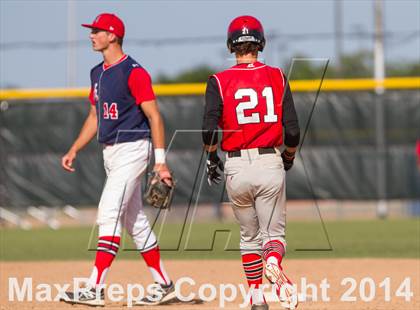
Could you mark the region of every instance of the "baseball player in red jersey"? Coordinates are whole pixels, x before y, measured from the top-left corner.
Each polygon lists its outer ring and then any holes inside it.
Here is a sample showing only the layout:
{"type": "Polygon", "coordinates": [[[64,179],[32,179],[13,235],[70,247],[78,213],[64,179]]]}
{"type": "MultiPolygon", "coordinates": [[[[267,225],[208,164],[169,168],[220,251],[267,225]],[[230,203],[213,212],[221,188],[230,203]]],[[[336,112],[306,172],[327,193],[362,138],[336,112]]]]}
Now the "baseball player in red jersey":
{"type": "Polygon", "coordinates": [[[263,270],[268,280],[275,285],[282,305],[288,309],[295,309],[297,305],[297,296],[281,265],[286,246],[285,235],[286,213],[285,180],[285,171],[292,167],[300,136],[300,132],[291,92],[285,76],[281,69],[268,66],[257,60],[258,52],[263,50],[265,43],[263,27],[257,19],[251,16],[241,16],[233,20],[228,29],[227,45],[231,53],[235,53],[236,65],[209,78],[205,96],[206,102],[203,123],[203,140],[208,153],[207,170],[209,184],[220,183],[223,164],[217,154],[217,126],[222,129],[221,149],[226,152],[226,162],[224,167],[227,193],[233,204],[233,211],[240,225],[241,240],[240,245],[243,266],[248,283],[252,291],[251,298],[252,310],[265,310],[269,308],[264,298],[261,287],[263,270]],[[284,143],[286,148],[282,153],[279,148],[284,143]]]}
{"type": "Polygon", "coordinates": [[[99,237],[95,263],[86,288],[73,292],[66,292],[61,301],[92,306],[105,306],[103,286],[107,272],[119,248],[122,227],[127,230],[150,270],[156,285],[151,295],[135,302],[135,305],[157,305],[175,298],[174,286],[163,266],[156,238],[143,211],[140,179],[146,170],[150,156],[151,139],[155,150],[155,164],[154,169],[168,185],[172,184],[171,175],[165,163],[164,125],[154,95],[149,74],[133,59],[122,51],[122,46],[125,30],[123,22],[114,14],[105,13],[98,15],[92,24],[81,25],[91,29],[90,39],[94,50],[102,53],[103,61],[91,70],[90,112],[78,137],[68,152],[62,159],[62,167],[70,172],[74,171],[73,163],[78,152],[85,147],[95,135],[103,146],[104,165],[107,177],[98,208],[97,223],[99,227],[99,237]]]}

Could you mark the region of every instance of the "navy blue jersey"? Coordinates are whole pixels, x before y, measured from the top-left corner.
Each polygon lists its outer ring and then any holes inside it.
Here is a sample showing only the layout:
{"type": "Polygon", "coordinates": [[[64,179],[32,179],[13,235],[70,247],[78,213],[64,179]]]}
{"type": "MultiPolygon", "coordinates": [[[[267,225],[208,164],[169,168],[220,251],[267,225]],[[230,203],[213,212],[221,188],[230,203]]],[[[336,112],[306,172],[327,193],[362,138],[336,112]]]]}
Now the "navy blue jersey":
{"type": "Polygon", "coordinates": [[[128,81],[130,74],[133,69],[142,67],[136,61],[129,56],[126,56],[117,63],[106,68],[104,67],[103,62],[94,67],[91,71],[91,86],[94,92],[94,99],[97,113],[98,125],[98,131],[97,138],[100,143],[110,144],[135,141],[146,138],[150,138],[150,127],[147,119],[140,107],[131,93],[129,89],[128,81]]]}

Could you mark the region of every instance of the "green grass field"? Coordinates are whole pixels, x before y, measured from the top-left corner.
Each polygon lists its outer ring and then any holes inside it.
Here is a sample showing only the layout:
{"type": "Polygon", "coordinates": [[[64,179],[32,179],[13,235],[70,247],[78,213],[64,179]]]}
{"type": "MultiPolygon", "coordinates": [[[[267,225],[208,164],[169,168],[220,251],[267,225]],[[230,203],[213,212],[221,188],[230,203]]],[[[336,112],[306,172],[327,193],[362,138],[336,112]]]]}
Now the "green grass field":
{"type": "MultiPolygon", "coordinates": [[[[331,251],[320,222],[289,222],[287,228],[287,234],[288,246],[287,257],[300,259],[311,258],[379,257],[388,258],[420,258],[420,219],[403,220],[345,221],[326,222],[326,227],[332,246],[331,251]]],[[[26,231],[15,229],[1,229],[1,246],[0,261],[49,260],[79,260],[94,259],[96,243],[96,232],[87,226],[78,228],[64,228],[56,231],[45,228],[26,231]]],[[[197,224],[191,228],[189,242],[185,243],[190,227],[186,227],[181,237],[182,224],[170,224],[163,227],[159,240],[164,257],[174,259],[232,259],[238,257],[239,230],[237,224],[214,223],[197,224]],[[215,234],[216,229],[221,231],[215,234]]],[[[123,259],[137,259],[138,255],[128,237],[124,236],[118,258],[123,259]]],[[[154,232],[158,233],[161,228],[157,227],[154,232]]]]}

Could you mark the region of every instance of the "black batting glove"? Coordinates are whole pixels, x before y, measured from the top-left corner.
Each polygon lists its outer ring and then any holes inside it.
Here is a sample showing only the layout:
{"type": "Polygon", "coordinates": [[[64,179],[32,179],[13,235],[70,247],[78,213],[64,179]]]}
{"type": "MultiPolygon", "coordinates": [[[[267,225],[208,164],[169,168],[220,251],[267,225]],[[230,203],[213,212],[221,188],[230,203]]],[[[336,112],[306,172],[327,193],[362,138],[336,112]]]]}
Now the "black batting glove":
{"type": "Polygon", "coordinates": [[[285,150],[281,153],[281,155],[283,162],[284,166],[284,170],[287,171],[292,168],[295,156],[295,153],[287,152],[289,151],[285,150]]]}
{"type": "Polygon", "coordinates": [[[207,152],[207,156],[208,154],[206,171],[207,173],[207,180],[209,185],[215,184],[219,184],[222,180],[222,176],[221,174],[224,170],[224,166],[222,161],[218,156],[216,151],[212,152],[207,152]],[[218,170],[219,168],[220,172],[218,170]]]}

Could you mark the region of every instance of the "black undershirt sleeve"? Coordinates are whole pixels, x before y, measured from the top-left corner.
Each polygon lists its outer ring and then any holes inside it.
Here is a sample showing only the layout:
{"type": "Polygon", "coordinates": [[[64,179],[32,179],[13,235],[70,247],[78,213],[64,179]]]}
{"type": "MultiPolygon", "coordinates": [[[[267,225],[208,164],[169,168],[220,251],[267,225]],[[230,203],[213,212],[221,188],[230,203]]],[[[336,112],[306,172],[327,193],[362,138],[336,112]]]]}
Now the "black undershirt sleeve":
{"type": "Polygon", "coordinates": [[[297,116],[292,95],[289,84],[286,79],[286,76],[283,76],[286,82],[286,84],[282,107],[283,111],[282,118],[282,122],[284,129],[284,134],[285,138],[284,140],[284,144],[289,147],[294,147],[298,146],[300,139],[300,130],[297,116]]]}
{"type": "Polygon", "coordinates": [[[218,134],[217,130],[219,121],[222,115],[223,107],[223,102],[219,90],[218,86],[217,81],[214,77],[210,77],[208,81],[205,96],[205,102],[203,122],[202,129],[202,138],[205,145],[213,145],[217,144],[218,140],[218,134]]]}

